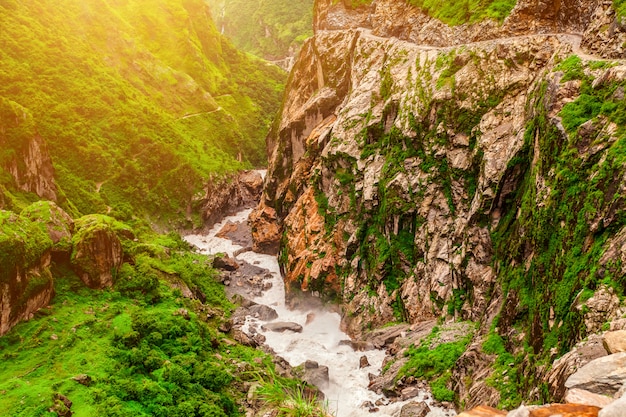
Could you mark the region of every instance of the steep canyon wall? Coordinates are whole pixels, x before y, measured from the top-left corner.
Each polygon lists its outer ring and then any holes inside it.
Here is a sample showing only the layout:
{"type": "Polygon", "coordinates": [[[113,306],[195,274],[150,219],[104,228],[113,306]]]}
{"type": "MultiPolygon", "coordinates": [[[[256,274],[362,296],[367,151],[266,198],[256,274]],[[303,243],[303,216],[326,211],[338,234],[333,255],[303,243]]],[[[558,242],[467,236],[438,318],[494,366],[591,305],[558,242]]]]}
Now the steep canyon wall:
{"type": "MultiPolygon", "coordinates": [[[[456,368],[452,384],[467,406],[483,400],[497,405],[500,392],[485,384],[493,358],[481,349],[485,338],[498,337],[512,356],[537,355],[546,361],[568,351],[575,342],[619,314],[619,302],[607,311],[586,302],[595,294],[613,293],[623,287],[624,227],[622,187],[626,187],[622,153],[624,124],[621,114],[626,72],[621,60],[611,64],[599,60],[622,57],[623,34],[610,2],[519,2],[502,24],[493,21],[449,27],[405,3],[382,0],[356,9],[329,0],[316,2],[315,36],[305,44],[291,74],[281,114],[268,139],[270,165],[261,204],[251,219],[258,249],[277,249],[289,286],[318,292],[343,303],[345,328],[356,337],[369,329],[395,321],[417,322],[434,318],[476,321],[480,329],[456,368]]],[[[516,387],[532,398],[548,395],[550,387],[541,385],[549,366],[521,365],[516,387]]]]}

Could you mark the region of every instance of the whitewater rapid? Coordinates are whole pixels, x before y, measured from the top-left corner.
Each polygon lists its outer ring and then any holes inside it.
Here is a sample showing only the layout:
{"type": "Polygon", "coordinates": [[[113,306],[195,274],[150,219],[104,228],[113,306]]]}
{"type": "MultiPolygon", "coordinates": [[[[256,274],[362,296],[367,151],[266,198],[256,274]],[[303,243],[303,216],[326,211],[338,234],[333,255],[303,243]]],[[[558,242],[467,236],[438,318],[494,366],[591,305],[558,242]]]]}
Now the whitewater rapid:
{"type": "MultiPolygon", "coordinates": [[[[266,344],[278,355],[288,361],[291,366],[302,365],[307,359],[329,367],[329,385],[322,390],[326,397],[328,411],[337,417],[394,416],[398,416],[402,405],[414,401],[426,401],[432,409],[427,417],[447,417],[455,415],[454,411],[441,409],[431,405],[432,400],[426,392],[407,401],[378,406],[379,411],[373,413],[361,405],[367,401],[374,403],[383,397],[367,389],[369,382],[368,373],[379,374],[385,355],[383,350],[355,351],[349,346],[338,342],[349,340],[349,336],[340,330],[340,314],[326,310],[289,310],[285,303],[285,288],[276,256],[267,255],[248,251],[237,255],[237,259],[268,270],[271,275],[272,286],[259,297],[253,298],[254,302],[272,307],[278,314],[278,318],[272,321],[299,323],[304,328],[301,333],[287,331],[282,333],[261,330],[262,322],[250,316],[244,329],[254,326],[266,337],[266,344]],[[366,355],[370,366],[359,369],[360,357],[366,355]],[[307,324],[307,317],[314,313],[314,319],[307,324]]],[[[252,209],[246,209],[215,224],[211,230],[203,235],[185,235],[185,240],[194,245],[203,253],[209,255],[220,253],[228,253],[232,258],[235,251],[243,249],[229,240],[215,236],[228,223],[245,223],[252,209]]]]}

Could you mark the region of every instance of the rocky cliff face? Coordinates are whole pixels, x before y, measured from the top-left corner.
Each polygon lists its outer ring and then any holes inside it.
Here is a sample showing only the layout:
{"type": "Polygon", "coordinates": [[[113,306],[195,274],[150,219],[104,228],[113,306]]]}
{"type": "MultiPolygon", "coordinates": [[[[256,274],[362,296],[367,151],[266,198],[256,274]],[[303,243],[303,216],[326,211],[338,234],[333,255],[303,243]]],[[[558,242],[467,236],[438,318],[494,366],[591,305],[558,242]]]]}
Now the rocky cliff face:
{"type": "Polygon", "coordinates": [[[0,97],[0,145],[4,151],[0,158],[1,167],[11,175],[17,189],[27,192],[31,192],[44,199],[57,201],[57,189],[54,179],[54,168],[44,140],[37,133],[33,119],[28,110],[15,103],[0,97]]]}
{"type": "Polygon", "coordinates": [[[244,171],[231,177],[216,181],[212,181],[207,185],[205,195],[198,199],[194,204],[198,206],[204,224],[213,224],[221,218],[233,214],[239,210],[248,207],[253,207],[257,202],[262,191],[263,183],[263,179],[260,171],[244,171]]]}
{"type": "Polygon", "coordinates": [[[528,397],[539,398],[541,381],[551,358],[567,351],[576,340],[597,329],[611,314],[592,308],[591,297],[604,281],[618,288],[624,277],[621,260],[623,164],[620,148],[624,122],[621,113],[626,70],[594,61],[591,52],[614,58],[623,52],[610,46],[621,36],[616,29],[604,49],[580,50],[595,35],[588,29],[615,15],[609,4],[590,1],[519,2],[502,26],[492,22],[450,28],[402,2],[381,0],[356,10],[330,0],[317,2],[315,37],[305,44],[291,75],[279,123],[268,139],[270,165],[261,204],[252,218],[254,231],[272,223],[275,231],[264,236],[263,246],[279,246],[286,281],[292,287],[318,292],[342,300],[346,329],[356,337],[370,327],[403,320],[413,323],[441,316],[479,322],[479,333],[459,362],[452,384],[467,406],[484,401],[497,405],[505,386],[528,393],[528,397]],[[518,379],[493,376],[494,356],[482,349],[486,337],[501,339],[506,351],[523,359],[525,344],[546,361],[544,367],[521,362],[518,379]],[[553,33],[586,31],[583,36],[553,33]]]}

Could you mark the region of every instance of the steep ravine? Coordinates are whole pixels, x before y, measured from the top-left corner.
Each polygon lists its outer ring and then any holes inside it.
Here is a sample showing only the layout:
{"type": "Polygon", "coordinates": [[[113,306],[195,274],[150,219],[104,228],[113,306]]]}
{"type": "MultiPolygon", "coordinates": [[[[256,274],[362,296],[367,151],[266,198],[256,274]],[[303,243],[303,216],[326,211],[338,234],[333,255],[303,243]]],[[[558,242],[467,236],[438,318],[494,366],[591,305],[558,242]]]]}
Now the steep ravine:
{"type": "Polygon", "coordinates": [[[340,2],[321,1],[316,4],[315,36],[305,44],[290,77],[280,117],[268,139],[270,164],[262,201],[251,217],[256,249],[278,252],[288,289],[315,291],[343,306],[342,322],[347,333],[356,338],[366,337],[369,330],[397,322],[471,322],[476,330],[445,381],[461,408],[483,403],[509,408],[528,401],[562,400],[565,381],[577,366],[556,375],[552,363],[585,337],[601,331],[625,313],[620,302],[624,294],[623,203],[626,70],[622,61],[601,61],[610,58],[623,58],[621,22],[608,2],[519,2],[501,26],[489,22],[450,28],[402,2],[380,1],[353,10],[340,2]],[[601,28],[609,19],[613,27],[610,33],[601,28]],[[436,41],[421,36],[437,32],[436,41]],[[392,28],[411,28],[406,33],[392,28]]]}
{"type": "MultiPolygon", "coordinates": [[[[246,223],[251,210],[246,209],[223,219],[204,234],[185,236],[186,240],[208,255],[225,254],[243,265],[244,262],[266,271],[268,278],[263,285],[264,291],[258,291],[252,301],[275,311],[276,315],[261,317],[249,315],[243,328],[250,337],[261,334],[265,345],[275,354],[285,359],[293,367],[301,366],[305,370],[304,379],[316,384],[324,394],[325,407],[334,417],[354,417],[367,416],[374,412],[380,415],[397,415],[408,404],[419,404],[424,401],[423,409],[429,410],[429,417],[456,415],[455,411],[438,407],[432,404],[432,396],[425,390],[414,392],[403,401],[391,402],[384,396],[369,389],[370,381],[369,374],[376,375],[380,373],[385,353],[383,349],[375,349],[372,343],[361,351],[354,349],[348,336],[340,328],[340,315],[321,306],[318,299],[300,300],[300,306],[292,309],[286,305],[284,285],[276,257],[253,252],[232,241],[220,232],[224,230],[246,229],[241,225],[246,223]],[[272,325],[286,327],[296,330],[276,331],[270,330],[272,325]],[[314,367],[315,371],[306,372],[314,367]]],[[[243,290],[238,288],[242,281],[227,280],[231,293],[243,290]]],[[[253,275],[242,279],[254,280],[253,275]]]]}

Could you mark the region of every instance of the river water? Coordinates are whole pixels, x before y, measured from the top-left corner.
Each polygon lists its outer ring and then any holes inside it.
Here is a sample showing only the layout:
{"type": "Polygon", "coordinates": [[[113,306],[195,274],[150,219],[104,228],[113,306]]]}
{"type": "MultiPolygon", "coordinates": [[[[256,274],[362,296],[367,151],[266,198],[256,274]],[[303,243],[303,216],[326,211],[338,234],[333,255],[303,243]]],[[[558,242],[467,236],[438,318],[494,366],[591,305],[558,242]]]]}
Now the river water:
{"type": "MultiPolygon", "coordinates": [[[[275,321],[297,323],[303,326],[303,332],[297,333],[288,331],[281,333],[260,330],[263,323],[252,317],[247,318],[247,326],[255,326],[266,338],[266,344],[293,366],[299,366],[308,359],[329,367],[329,385],[322,390],[326,397],[328,411],[337,417],[398,416],[402,405],[412,401],[425,401],[432,407],[428,417],[447,417],[455,415],[454,411],[446,410],[432,406],[429,394],[425,393],[406,402],[399,402],[380,407],[378,412],[373,413],[361,405],[367,401],[374,403],[382,397],[367,389],[369,383],[368,372],[377,375],[380,371],[385,354],[384,350],[355,351],[349,346],[338,342],[349,340],[349,336],[340,330],[340,314],[326,310],[290,310],[285,303],[285,288],[276,257],[248,251],[238,255],[237,259],[267,269],[271,274],[272,287],[260,296],[253,299],[256,303],[269,306],[276,310],[278,317],[275,321]],[[360,358],[366,355],[370,366],[359,369],[360,358]],[[307,325],[307,318],[311,313],[315,316],[307,325]]],[[[227,253],[232,257],[234,252],[242,248],[229,240],[214,236],[229,222],[233,223],[246,222],[252,209],[246,209],[217,223],[207,234],[184,236],[187,241],[199,248],[200,252],[209,255],[220,253],[227,253]]]]}

